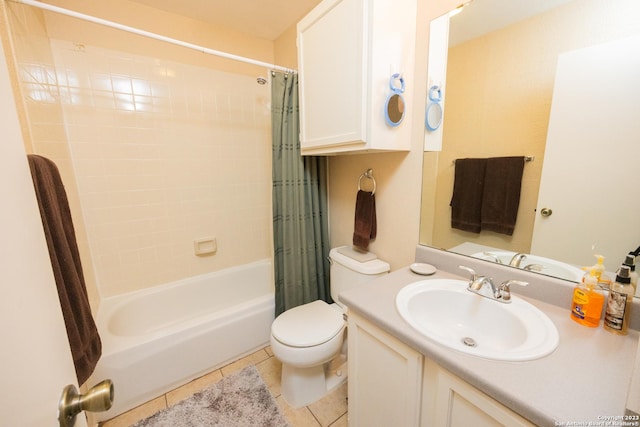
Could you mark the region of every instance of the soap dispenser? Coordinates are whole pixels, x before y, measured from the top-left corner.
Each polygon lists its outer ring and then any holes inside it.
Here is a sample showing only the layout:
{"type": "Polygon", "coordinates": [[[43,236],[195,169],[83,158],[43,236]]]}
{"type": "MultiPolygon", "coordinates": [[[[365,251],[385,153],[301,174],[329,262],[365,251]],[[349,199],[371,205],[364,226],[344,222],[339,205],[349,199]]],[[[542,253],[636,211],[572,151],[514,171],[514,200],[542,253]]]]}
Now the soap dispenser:
{"type": "Polygon", "coordinates": [[[602,309],[604,304],[604,296],[598,286],[598,281],[595,268],[591,268],[590,272],[584,276],[582,283],[578,283],[574,290],[573,297],[571,315],[572,320],[589,327],[598,327],[602,313],[602,309]]]}
{"type": "Polygon", "coordinates": [[[630,270],[630,274],[631,284],[633,286],[634,290],[634,294],[637,293],[637,287],[638,275],[636,271],[635,261],[635,257],[634,253],[630,252],[626,257],[624,263],[622,264],[628,266],[630,270]]]}
{"type": "MultiPolygon", "coordinates": [[[[595,274],[597,279],[598,284],[603,288],[607,289],[611,286],[611,281],[610,277],[606,273],[606,269],[604,265],[604,256],[596,254],[594,255],[597,259],[597,263],[590,267],[583,267],[583,270],[588,271],[595,270],[595,274]]],[[[582,279],[586,278],[586,274],[582,279]]]]}
{"type": "Polygon", "coordinates": [[[630,268],[624,264],[617,273],[615,282],[611,286],[607,302],[604,320],[604,328],[610,332],[621,335],[626,335],[627,333],[630,311],[634,294],[631,284],[630,268]]]}

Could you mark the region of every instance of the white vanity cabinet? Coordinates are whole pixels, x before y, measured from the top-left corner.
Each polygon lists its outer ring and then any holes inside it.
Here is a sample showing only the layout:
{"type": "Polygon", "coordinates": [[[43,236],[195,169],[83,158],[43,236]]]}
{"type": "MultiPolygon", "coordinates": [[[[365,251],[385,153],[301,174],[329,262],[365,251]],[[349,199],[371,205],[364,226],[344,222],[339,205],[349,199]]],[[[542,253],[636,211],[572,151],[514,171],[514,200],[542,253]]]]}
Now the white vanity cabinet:
{"type": "Polygon", "coordinates": [[[366,320],[354,314],[349,314],[348,329],[348,418],[350,427],[365,426],[369,427],[378,426],[418,426],[420,415],[420,400],[423,359],[421,354],[375,326],[366,320]]]}
{"type": "Polygon", "coordinates": [[[376,426],[465,427],[470,426],[487,427],[492,426],[531,427],[535,425],[459,378],[357,314],[350,311],[348,325],[348,344],[349,348],[348,367],[348,407],[349,427],[376,426]]]}
{"type": "Polygon", "coordinates": [[[432,360],[425,358],[424,363],[422,421],[421,426],[426,427],[465,427],[469,426],[480,427],[498,427],[502,426],[523,427],[534,427],[536,426],[511,410],[438,365],[432,360]]]}
{"type": "Polygon", "coordinates": [[[300,107],[300,129],[301,151],[303,155],[321,155],[373,151],[406,151],[410,150],[411,132],[410,120],[413,103],[417,0],[324,0],[297,24],[297,36],[300,107]],[[400,87],[398,78],[392,79],[395,73],[401,76],[405,86],[402,96],[405,104],[404,117],[396,126],[389,125],[385,119],[386,99],[393,93],[389,82],[396,81],[395,87],[400,87]]]}

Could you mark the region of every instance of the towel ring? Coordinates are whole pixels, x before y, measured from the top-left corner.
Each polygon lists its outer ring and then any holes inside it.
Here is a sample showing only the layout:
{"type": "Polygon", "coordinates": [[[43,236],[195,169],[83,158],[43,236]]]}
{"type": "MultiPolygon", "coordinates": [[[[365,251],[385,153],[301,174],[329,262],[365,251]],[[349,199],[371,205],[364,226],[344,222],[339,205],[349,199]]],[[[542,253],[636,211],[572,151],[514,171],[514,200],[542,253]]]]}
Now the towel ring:
{"type": "Polygon", "coordinates": [[[372,174],[373,173],[372,169],[368,169],[368,170],[360,175],[358,182],[358,191],[361,191],[361,183],[363,178],[367,178],[373,181],[373,185],[372,195],[374,195],[376,190],[376,183],[375,179],[372,174]]]}

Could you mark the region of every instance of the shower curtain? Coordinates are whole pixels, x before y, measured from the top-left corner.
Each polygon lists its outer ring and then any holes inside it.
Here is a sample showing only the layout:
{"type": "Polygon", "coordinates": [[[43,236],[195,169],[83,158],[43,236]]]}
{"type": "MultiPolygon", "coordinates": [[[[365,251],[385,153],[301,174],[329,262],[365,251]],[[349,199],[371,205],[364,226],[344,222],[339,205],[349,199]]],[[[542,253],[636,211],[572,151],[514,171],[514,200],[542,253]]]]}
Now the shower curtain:
{"type": "Polygon", "coordinates": [[[320,299],[330,303],[328,253],[329,249],[326,165],[326,157],[300,156],[299,129],[298,74],[272,72],[272,83],[271,96],[273,156],[272,160],[275,293],[275,316],[290,308],[320,299]]]}

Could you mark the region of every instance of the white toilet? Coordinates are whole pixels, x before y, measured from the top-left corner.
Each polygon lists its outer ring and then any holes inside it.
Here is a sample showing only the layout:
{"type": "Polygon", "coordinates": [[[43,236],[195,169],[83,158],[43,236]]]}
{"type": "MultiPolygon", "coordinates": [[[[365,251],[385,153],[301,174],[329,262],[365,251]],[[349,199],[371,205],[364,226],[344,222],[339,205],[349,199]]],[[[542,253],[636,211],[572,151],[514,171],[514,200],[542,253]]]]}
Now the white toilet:
{"type": "Polygon", "coordinates": [[[319,399],[345,381],[347,376],[346,355],[346,322],[343,316],[344,308],[338,297],[341,292],[358,287],[377,277],[389,273],[390,264],[378,259],[361,262],[340,252],[350,253],[350,248],[343,247],[331,249],[329,257],[331,262],[330,273],[330,284],[332,300],[336,303],[330,305],[323,301],[319,300],[296,307],[286,311],[277,317],[272,324],[270,342],[275,357],[282,362],[281,392],[286,401],[294,408],[305,406],[319,399]]]}

